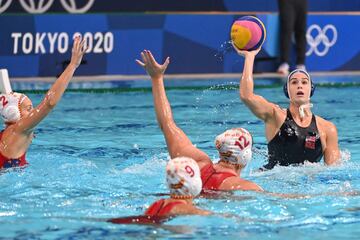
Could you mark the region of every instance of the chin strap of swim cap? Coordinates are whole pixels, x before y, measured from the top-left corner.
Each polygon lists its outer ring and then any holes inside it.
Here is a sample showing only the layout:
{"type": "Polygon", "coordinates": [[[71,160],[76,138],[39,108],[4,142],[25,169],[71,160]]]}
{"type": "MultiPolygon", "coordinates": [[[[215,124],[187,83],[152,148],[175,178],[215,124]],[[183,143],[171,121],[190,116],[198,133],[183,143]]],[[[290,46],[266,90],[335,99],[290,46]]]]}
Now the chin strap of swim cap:
{"type": "Polygon", "coordinates": [[[242,167],[245,167],[250,161],[252,157],[252,137],[250,133],[246,129],[240,128],[235,128],[226,131],[216,137],[215,143],[217,150],[218,148],[219,154],[221,159],[233,164],[238,164],[242,167]]]}
{"type": "Polygon", "coordinates": [[[202,183],[200,175],[200,170],[196,161],[190,158],[186,157],[178,157],[169,161],[166,167],[166,177],[167,185],[169,189],[172,196],[176,196],[176,198],[182,198],[195,197],[201,193],[202,187],[202,183]]]}
{"type": "Polygon", "coordinates": [[[306,103],[308,104],[304,104],[299,107],[299,112],[300,118],[304,118],[305,116],[305,109],[309,109],[313,107],[313,104],[311,103],[306,103]]]}
{"type": "Polygon", "coordinates": [[[20,105],[25,98],[25,95],[18,93],[11,93],[7,94],[0,94],[0,110],[1,116],[5,123],[11,123],[16,122],[21,118],[20,105]]]}

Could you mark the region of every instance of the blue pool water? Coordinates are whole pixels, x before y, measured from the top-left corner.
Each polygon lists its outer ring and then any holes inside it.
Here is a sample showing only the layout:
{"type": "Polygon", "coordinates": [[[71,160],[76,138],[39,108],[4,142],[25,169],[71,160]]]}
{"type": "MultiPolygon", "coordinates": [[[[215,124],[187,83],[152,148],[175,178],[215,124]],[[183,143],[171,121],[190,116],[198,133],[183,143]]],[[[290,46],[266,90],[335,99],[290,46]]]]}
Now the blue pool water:
{"type": "MultiPolygon", "coordinates": [[[[217,199],[196,199],[197,206],[219,213],[209,217],[190,216],[174,218],[162,227],[108,224],[102,220],[109,218],[142,214],[151,203],[160,198],[157,194],[166,193],[164,170],[168,156],[164,140],[155,118],[151,91],[129,91],[114,93],[67,93],[52,113],[36,130],[36,136],[28,153],[29,166],[24,169],[13,169],[0,173],[0,239],[88,239],[155,238],[203,238],[286,239],[357,239],[360,235],[360,198],[356,191],[360,191],[360,101],[357,97],[360,87],[333,88],[329,87],[319,87],[313,96],[314,112],[335,123],[339,133],[339,143],[344,163],[336,167],[327,167],[322,164],[315,164],[298,167],[279,167],[267,172],[256,172],[266,161],[266,145],[263,123],[255,118],[240,101],[236,84],[220,90],[210,84],[206,89],[175,89],[167,91],[176,121],[198,147],[204,150],[215,160],[217,156],[214,145],[214,138],[228,128],[237,127],[247,128],[254,136],[254,158],[241,176],[257,183],[269,192],[306,194],[312,197],[299,199],[283,198],[251,192],[236,192],[233,196],[217,199]]],[[[288,100],[282,95],[281,87],[256,89],[257,93],[286,108],[288,100]]],[[[28,94],[35,104],[42,100],[43,94],[28,94]]]]}

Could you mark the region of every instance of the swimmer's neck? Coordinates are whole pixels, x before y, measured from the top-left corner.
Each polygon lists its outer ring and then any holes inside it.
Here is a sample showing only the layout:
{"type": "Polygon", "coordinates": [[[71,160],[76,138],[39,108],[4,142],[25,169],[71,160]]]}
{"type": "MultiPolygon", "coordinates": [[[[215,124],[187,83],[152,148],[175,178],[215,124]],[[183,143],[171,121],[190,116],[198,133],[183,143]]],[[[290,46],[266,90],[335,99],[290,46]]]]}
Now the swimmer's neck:
{"type": "Polygon", "coordinates": [[[223,159],[220,159],[217,164],[218,165],[224,168],[232,170],[238,175],[240,176],[240,173],[242,168],[238,165],[230,163],[227,161],[223,159]]]}

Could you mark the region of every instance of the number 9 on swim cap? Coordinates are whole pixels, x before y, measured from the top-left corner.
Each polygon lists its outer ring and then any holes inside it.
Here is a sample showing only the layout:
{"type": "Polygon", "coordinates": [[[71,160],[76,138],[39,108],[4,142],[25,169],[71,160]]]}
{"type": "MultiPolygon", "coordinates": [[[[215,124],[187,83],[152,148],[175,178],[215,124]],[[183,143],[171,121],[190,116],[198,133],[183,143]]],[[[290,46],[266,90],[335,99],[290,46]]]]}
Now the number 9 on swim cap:
{"type": "Polygon", "coordinates": [[[261,20],[255,17],[251,16],[244,16],[235,21],[232,25],[231,30],[231,39],[235,47],[239,50],[245,50],[250,51],[255,50],[262,46],[265,40],[266,36],[266,30],[264,25],[261,20]]]}

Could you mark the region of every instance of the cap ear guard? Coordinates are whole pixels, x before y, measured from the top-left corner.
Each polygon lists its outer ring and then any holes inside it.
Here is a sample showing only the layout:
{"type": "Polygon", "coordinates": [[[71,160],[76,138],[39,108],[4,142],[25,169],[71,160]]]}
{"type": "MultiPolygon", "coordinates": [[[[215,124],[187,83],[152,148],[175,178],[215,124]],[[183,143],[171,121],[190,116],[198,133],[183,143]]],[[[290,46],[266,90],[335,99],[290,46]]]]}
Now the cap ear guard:
{"type": "Polygon", "coordinates": [[[1,112],[2,120],[3,118],[4,122],[15,122],[19,120],[21,116],[20,117],[20,112],[18,107],[16,106],[9,106],[5,108],[1,112]]]}
{"type": "Polygon", "coordinates": [[[288,78],[286,82],[284,83],[283,88],[284,95],[288,98],[290,98],[288,91],[288,84],[290,80],[291,76],[297,72],[301,72],[305,74],[307,77],[308,75],[309,80],[311,83],[311,88],[310,97],[312,97],[315,91],[316,87],[312,80],[311,80],[310,76],[306,71],[298,69],[295,69],[295,70],[291,72],[288,76],[288,78]]]}
{"type": "Polygon", "coordinates": [[[5,123],[12,123],[16,122],[21,118],[20,105],[25,98],[25,95],[18,93],[12,93],[8,94],[0,94],[0,113],[2,118],[5,123]]]}

